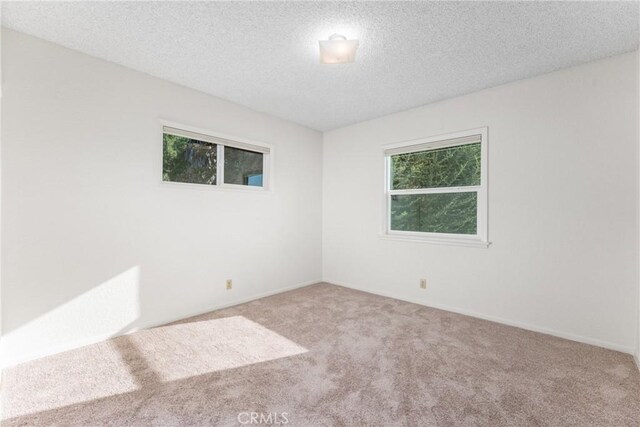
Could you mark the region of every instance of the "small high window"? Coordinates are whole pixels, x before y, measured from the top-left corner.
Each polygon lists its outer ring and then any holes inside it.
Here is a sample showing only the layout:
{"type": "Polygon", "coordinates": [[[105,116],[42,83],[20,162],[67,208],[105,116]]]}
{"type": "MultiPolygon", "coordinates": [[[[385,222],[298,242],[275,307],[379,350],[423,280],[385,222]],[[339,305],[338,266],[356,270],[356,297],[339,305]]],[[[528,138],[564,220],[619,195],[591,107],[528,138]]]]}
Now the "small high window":
{"type": "Polygon", "coordinates": [[[487,246],[487,154],[486,128],[469,131],[393,145],[385,147],[386,181],[385,191],[386,211],[385,232],[386,236],[446,243],[457,243],[473,246],[487,246]]]}
{"type": "Polygon", "coordinates": [[[268,180],[266,174],[268,170],[269,147],[219,137],[168,126],[163,126],[163,181],[229,187],[243,187],[266,188],[268,180]]]}

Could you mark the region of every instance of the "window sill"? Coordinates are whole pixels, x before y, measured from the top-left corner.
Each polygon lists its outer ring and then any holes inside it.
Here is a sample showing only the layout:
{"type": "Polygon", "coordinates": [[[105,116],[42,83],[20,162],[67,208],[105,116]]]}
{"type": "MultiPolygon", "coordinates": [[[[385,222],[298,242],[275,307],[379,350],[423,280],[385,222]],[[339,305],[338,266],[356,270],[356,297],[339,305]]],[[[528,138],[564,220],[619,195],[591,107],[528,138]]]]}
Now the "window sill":
{"type": "Polygon", "coordinates": [[[434,237],[425,237],[413,235],[389,234],[384,234],[380,233],[379,237],[384,240],[409,242],[416,243],[422,243],[438,245],[483,248],[488,248],[492,242],[487,242],[475,239],[470,239],[450,237],[444,237],[440,238],[434,237]]]}
{"type": "Polygon", "coordinates": [[[162,180],[160,184],[161,186],[171,188],[169,187],[206,191],[224,191],[254,193],[271,193],[272,189],[267,187],[229,184],[215,185],[202,184],[167,181],[162,180]]]}

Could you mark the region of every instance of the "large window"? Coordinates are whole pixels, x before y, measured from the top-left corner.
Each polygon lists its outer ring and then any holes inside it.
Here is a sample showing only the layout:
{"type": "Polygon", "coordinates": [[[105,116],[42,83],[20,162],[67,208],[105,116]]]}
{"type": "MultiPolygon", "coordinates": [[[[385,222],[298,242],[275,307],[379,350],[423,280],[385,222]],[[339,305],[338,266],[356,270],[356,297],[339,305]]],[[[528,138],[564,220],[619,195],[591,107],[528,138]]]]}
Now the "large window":
{"type": "Polygon", "coordinates": [[[234,187],[267,188],[268,159],[270,154],[270,148],[261,145],[233,140],[169,126],[163,126],[163,181],[217,186],[234,187]]]}
{"type": "Polygon", "coordinates": [[[385,201],[386,211],[385,232],[386,236],[446,243],[455,243],[477,246],[487,246],[487,153],[486,128],[388,146],[384,149],[386,170],[385,201]]]}

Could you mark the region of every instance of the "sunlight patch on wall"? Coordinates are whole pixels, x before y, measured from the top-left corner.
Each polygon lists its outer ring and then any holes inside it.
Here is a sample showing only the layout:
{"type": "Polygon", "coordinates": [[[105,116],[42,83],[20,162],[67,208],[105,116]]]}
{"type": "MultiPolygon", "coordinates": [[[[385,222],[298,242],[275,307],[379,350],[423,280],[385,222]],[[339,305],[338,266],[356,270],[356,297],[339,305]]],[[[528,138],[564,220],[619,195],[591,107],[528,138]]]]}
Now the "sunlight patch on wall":
{"type": "Polygon", "coordinates": [[[139,293],[140,277],[140,267],[134,266],[86,292],[2,336],[1,360],[2,366],[8,366],[30,358],[41,357],[71,348],[83,345],[121,333],[124,329],[140,317],[139,293]],[[88,343],[87,337],[96,338],[88,343]]]}

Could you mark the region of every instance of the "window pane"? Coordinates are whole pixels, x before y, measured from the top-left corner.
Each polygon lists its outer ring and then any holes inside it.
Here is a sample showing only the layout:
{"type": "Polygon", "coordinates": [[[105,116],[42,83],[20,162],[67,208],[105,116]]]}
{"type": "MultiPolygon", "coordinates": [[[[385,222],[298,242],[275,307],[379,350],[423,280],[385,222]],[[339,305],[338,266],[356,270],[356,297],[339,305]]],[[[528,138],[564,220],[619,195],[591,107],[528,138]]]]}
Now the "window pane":
{"type": "Polygon", "coordinates": [[[216,145],[210,143],[187,138],[168,134],[163,134],[163,180],[167,181],[202,184],[216,185],[217,163],[217,156],[216,145]]]}
{"type": "Polygon", "coordinates": [[[228,184],[232,184],[252,186],[263,186],[263,155],[264,154],[225,146],[224,167],[224,182],[228,184]]]}
{"type": "Polygon", "coordinates": [[[442,233],[462,234],[473,235],[477,234],[477,192],[466,192],[462,193],[443,193],[412,195],[391,195],[391,230],[442,233]]]}
{"type": "Polygon", "coordinates": [[[412,153],[395,155],[391,156],[391,189],[408,189],[450,187],[480,185],[481,156],[480,143],[465,145],[412,153]]]}

